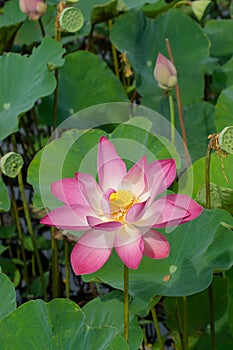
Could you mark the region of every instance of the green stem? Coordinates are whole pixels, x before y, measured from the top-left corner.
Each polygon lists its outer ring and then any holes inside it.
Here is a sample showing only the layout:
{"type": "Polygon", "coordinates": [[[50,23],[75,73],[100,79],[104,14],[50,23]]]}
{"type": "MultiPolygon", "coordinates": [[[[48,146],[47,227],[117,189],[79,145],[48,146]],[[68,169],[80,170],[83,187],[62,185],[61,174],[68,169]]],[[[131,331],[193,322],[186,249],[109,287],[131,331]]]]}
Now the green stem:
{"type": "Polygon", "coordinates": [[[51,241],[52,259],[52,292],[53,298],[57,298],[59,295],[59,272],[58,253],[58,248],[56,239],[54,237],[54,227],[51,227],[51,241]]]}
{"type": "Polygon", "coordinates": [[[70,286],[69,281],[70,277],[69,262],[69,244],[67,240],[65,238],[64,242],[65,258],[65,263],[66,279],[65,285],[66,293],[66,298],[70,298],[70,286]]]}
{"type": "Polygon", "coordinates": [[[40,17],[39,20],[38,20],[41,32],[42,38],[46,37],[45,36],[45,31],[42,20],[40,17]]]}
{"type": "Polygon", "coordinates": [[[182,324],[179,308],[178,297],[176,297],[175,300],[175,314],[177,322],[178,330],[181,343],[182,349],[183,350],[184,350],[183,333],[182,324]]]}
{"type": "MultiPolygon", "coordinates": [[[[51,227],[51,239],[52,261],[52,292],[53,298],[54,298],[58,297],[59,293],[59,271],[58,252],[58,248],[56,239],[54,237],[54,227],[51,227]]],[[[55,138],[55,130],[57,126],[58,104],[58,94],[59,78],[59,74],[58,69],[55,69],[55,71],[56,87],[54,92],[53,109],[53,117],[52,121],[53,125],[53,138],[55,138]]],[[[61,37],[61,33],[60,29],[57,26],[55,29],[55,40],[60,43],[61,37]]]]}
{"type": "Polygon", "coordinates": [[[213,289],[212,282],[208,288],[209,307],[210,309],[210,324],[211,338],[211,342],[212,346],[211,349],[213,350],[217,350],[216,341],[215,328],[214,311],[213,293],[213,289]]]}
{"type": "MultiPolygon", "coordinates": [[[[58,102],[58,89],[59,81],[58,70],[56,67],[55,71],[56,87],[54,92],[53,109],[53,132],[54,132],[57,126],[57,120],[58,102]]],[[[56,27],[55,30],[55,40],[58,42],[62,41],[61,40],[61,33],[60,29],[56,27]]]]}
{"type": "Polygon", "coordinates": [[[44,298],[47,299],[47,294],[45,281],[43,271],[42,263],[40,257],[39,252],[34,234],[31,220],[29,211],[25,194],[24,189],[24,185],[23,181],[22,172],[20,171],[18,175],[18,179],[19,187],[20,192],[23,205],[24,212],[29,234],[32,242],[34,253],[35,255],[38,268],[41,282],[42,289],[44,298]]]}
{"type": "Polygon", "coordinates": [[[185,295],[183,298],[183,344],[184,350],[188,350],[188,313],[187,302],[187,298],[185,295]]]}
{"type": "Polygon", "coordinates": [[[175,143],[175,118],[174,107],[174,103],[172,93],[172,91],[168,91],[169,103],[171,123],[171,141],[174,146],[175,143]]]}
{"type": "MultiPolygon", "coordinates": [[[[112,44],[111,45],[113,60],[113,62],[115,73],[118,79],[120,79],[119,68],[118,62],[117,53],[116,47],[112,44]]],[[[109,28],[111,32],[112,29],[112,20],[109,20],[109,28]]]]}
{"type": "MultiPolygon", "coordinates": [[[[210,324],[211,338],[212,350],[216,350],[217,349],[216,344],[215,322],[214,321],[214,308],[213,295],[213,291],[212,282],[208,288],[209,307],[210,309],[210,324]]],[[[206,208],[210,210],[211,205],[210,198],[210,171],[211,151],[211,147],[209,142],[207,149],[206,158],[205,176],[206,178],[206,208]]]]}
{"type": "Polygon", "coordinates": [[[155,328],[158,340],[159,349],[162,350],[164,350],[164,346],[163,341],[161,334],[158,320],[156,312],[155,307],[153,307],[151,308],[151,312],[153,320],[153,321],[155,328]]]}
{"type": "Polygon", "coordinates": [[[26,285],[28,293],[29,294],[31,294],[31,287],[29,282],[29,278],[27,266],[26,251],[25,253],[23,238],[23,233],[21,225],[20,220],[19,214],[15,198],[13,187],[11,183],[10,184],[11,198],[11,202],[13,214],[15,221],[17,229],[20,245],[21,255],[23,263],[23,269],[22,271],[23,275],[26,285]]]}
{"type": "MultiPolygon", "coordinates": [[[[187,166],[188,168],[191,164],[190,163],[190,159],[188,151],[188,144],[186,132],[184,123],[182,107],[180,91],[179,86],[179,84],[178,81],[175,87],[176,92],[177,104],[178,114],[181,131],[182,137],[185,147],[185,157],[187,166]]],[[[175,64],[171,47],[170,42],[168,38],[166,38],[166,44],[169,56],[170,59],[173,64],[175,64]]]]}
{"type": "Polygon", "coordinates": [[[53,110],[53,132],[54,132],[57,126],[57,119],[58,103],[58,85],[59,79],[58,74],[58,70],[56,67],[55,72],[56,86],[54,93],[53,110]]]}
{"type": "Polygon", "coordinates": [[[211,151],[210,142],[207,148],[206,157],[205,173],[205,177],[206,183],[205,182],[206,188],[206,208],[209,209],[210,209],[210,167],[211,155],[211,151]]]}
{"type": "Polygon", "coordinates": [[[124,337],[126,341],[127,342],[128,342],[129,332],[129,272],[128,267],[124,265],[124,337]]]}

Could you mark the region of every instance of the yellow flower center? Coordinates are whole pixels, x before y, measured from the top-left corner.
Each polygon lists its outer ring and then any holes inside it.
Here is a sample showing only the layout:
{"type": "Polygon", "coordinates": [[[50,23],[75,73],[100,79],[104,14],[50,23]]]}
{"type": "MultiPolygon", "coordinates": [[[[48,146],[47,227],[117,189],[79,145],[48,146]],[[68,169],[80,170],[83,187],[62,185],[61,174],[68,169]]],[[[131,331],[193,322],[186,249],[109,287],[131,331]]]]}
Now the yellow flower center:
{"type": "Polygon", "coordinates": [[[112,220],[117,221],[123,223],[125,222],[125,218],[130,208],[135,204],[139,202],[139,201],[135,195],[128,191],[124,190],[119,190],[114,193],[111,194],[109,198],[110,203],[111,215],[112,220]]]}

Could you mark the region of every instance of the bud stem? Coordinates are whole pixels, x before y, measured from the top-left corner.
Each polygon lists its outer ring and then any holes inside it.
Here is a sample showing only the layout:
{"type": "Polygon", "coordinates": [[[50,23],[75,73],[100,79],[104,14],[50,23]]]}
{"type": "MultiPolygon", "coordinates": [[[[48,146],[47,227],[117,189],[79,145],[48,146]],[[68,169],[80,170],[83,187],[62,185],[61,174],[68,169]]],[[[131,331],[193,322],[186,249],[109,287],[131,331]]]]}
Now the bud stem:
{"type": "MultiPolygon", "coordinates": [[[[185,154],[186,162],[187,166],[190,166],[190,160],[188,152],[188,145],[185,127],[184,123],[182,109],[180,92],[179,87],[178,81],[175,87],[177,100],[177,104],[179,120],[181,131],[182,137],[185,147],[185,154]]],[[[174,65],[174,61],[171,47],[170,42],[168,38],[166,38],[166,44],[170,60],[174,65]]]]}
{"type": "Polygon", "coordinates": [[[175,118],[174,107],[174,103],[172,93],[172,91],[168,91],[169,103],[170,113],[171,129],[171,141],[174,146],[175,143],[175,118]]]}

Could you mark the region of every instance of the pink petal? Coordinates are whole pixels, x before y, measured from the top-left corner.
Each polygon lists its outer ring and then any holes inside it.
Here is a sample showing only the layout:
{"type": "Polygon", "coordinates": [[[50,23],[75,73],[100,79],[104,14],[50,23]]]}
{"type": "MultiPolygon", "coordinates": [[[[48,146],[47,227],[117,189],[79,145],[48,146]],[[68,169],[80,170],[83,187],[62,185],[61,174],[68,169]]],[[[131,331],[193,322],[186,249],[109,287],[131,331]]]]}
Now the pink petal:
{"type": "Polygon", "coordinates": [[[81,186],[75,178],[65,178],[60,180],[59,180],[51,184],[51,191],[54,196],[58,199],[64,203],[71,205],[74,204],[78,204],[87,206],[89,204],[88,203],[83,194],[81,190],[81,186]]]}
{"type": "Polygon", "coordinates": [[[129,210],[127,214],[125,219],[127,223],[133,223],[137,221],[141,218],[144,213],[147,202],[146,201],[144,202],[138,203],[133,205],[129,210]]]}
{"type": "Polygon", "coordinates": [[[184,217],[180,223],[184,223],[193,220],[199,216],[200,216],[203,210],[203,207],[199,205],[199,204],[189,197],[185,195],[181,194],[169,194],[171,195],[167,195],[166,197],[169,201],[174,203],[176,205],[184,208],[191,214],[189,215],[190,216],[184,217]]]}
{"type": "Polygon", "coordinates": [[[85,233],[80,237],[78,242],[82,245],[88,246],[94,248],[102,248],[100,249],[107,248],[112,248],[114,245],[115,233],[114,231],[110,231],[106,232],[105,230],[98,230],[92,229],[94,230],[90,230],[85,233]]]}
{"type": "Polygon", "coordinates": [[[151,197],[150,202],[154,201],[154,198],[161,193],[167,189],[173,182],[176,176],[176,167],[175,160],[173,159],[167,159],[163,160],[159,160],[148,164],[147,169],[148,193],[146,199],[145,197],[139,199],[143,200],[147,199],[147,197],[151,197]]]}
{"type": "Polygon", "coordinates": [[[100,187],[97,183],[94,177],[90,174],[76,173],[75,176],[78,181],[79,182],[83,185],[84,191],[83,189],[83,193],[86,199],[90,204],[93,210],[99,213],[103,212],[102,211],[101,204],[103,193],[100,187]]]}
{"type": "Polygon", "coordinates": [[[113,145],[107,138],[103,136],[99,141],[97,166],[98,172],[99,183],[104,192],[111,188],[116,189],[118,184],[126,174],[126,166],[123,160],[119,156],[116,151],[113,145]]]}
{"type": "MultiPolygon", "coordinates": [[[[160,211],[160,209],[157,205],[156,207],[156,202],[155,202],[149,206],[146,207],[144,211],[142,216],[137,220],[139,221],[134,221],[134,224],[140,228],[141,234],[142,232],[142,227],[146,228],[146,233],[148,230],[148,229],[153,227],[153,226],[156,222],[161,214],[160,211]]],[[[147,204],[149,203],[147,202],[146,202],[147,204]]],[[[148,201],[150,200],[149,198],[148,201]]]]}
{"type": "Polygon", "coordinates": [[[126,245],[115,247],[115,249],[118,255],[125,265],[129,268],[134,270],[137,269],[140,263],[142,258],[142,254],[144,247],[144,243],[142,237],[131,243],[127,245],[126,245]]]}
{"type": "Polygon", "coordinates": [[[123,189],[129,191],[138,197],[139,197],[142,192],[144,191],[146,184],[146,168],[147,166],[146,161],[146,157],[144,156],[132,167],[123,179],[121,185],[120,184],[121,189],[123,189]]]}
{"type": "Polygon", "coordinates": [[[40,223],[43,224],[51,226],[55,226],[61,229],[74,230],[85,230],[89,228],[86,218],[87,215],[93,215],[93,213],[90,209],[90,208],[77,205],[69,206],[65,205],[63,206],[55,209],[48,213],[45,217],[40,220],[40,223]]]}
{"type": "Polygon", "coordinates": [[[131,269],[137,269],[139,265],[142,258],[144,247],[144,243],[140,231],[136,229],[133,225],[125,225],[117,231],[114,242],[115,249],[118,255],[125,265],[131,269]]]}
{"type": "Polygon", "coordinates": [[[117,221],[102,221],[101,219],[91,216],[87,216],[87,221],[90,227],[91,227],[95,229],[110,231],[114,231],[120,229],[118,228],[122,227],[122,223],[117,221]]]}
{"type": "Polygon", "coordinates": [[[74,247],[71,254],[71,264],[75,274],[77,275],[88,274],[93,273],[100,269],[106,262],[110,256],[112,249],[110,248],[101,249],[99,248],[94,248],[86,246],[80,245],[82,244],[77,243],[74,247]]]}
{"type": "Polygon", "coordinates": [[[114,189],[110,188],[104,193],[104,194],[101,201],[101,207],[106,217],[107,216],[109,219],[111,216],[111,210],[110,205],[109,198],[112,193],[117,192],[114,189]]]}
{"type": "Polygon", "coordinates": [[[144,242],[144,250],[143,254],[151,258],[156,259],[161,259],[165,258],[169,255],[170,249],[169,243],[168,242],[164,236],[158,232],[154,230],[150,230],[143,236],[144,242]]]}
{"type": "Polygon", "coordinates": [[[182,206],[183,205],[177,202],[171,200],[169,196],[167,196],[159,199],[155,202],[153,204],[154,209],[158,210],[160,214],[153,226],[153,227],[157,228],[162,227],[167,227],[179,225],[183,220],[188,218],[191,214],[188,209],[182,206]]]}

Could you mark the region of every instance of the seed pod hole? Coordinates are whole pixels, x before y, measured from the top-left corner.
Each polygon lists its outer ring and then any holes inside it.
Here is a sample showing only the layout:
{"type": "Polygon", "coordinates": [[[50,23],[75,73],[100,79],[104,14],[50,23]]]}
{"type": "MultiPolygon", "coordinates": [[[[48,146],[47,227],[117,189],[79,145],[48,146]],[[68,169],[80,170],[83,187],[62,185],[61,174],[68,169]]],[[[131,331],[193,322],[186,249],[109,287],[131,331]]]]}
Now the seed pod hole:
{"type": "Polygon", "coordinates": [[[63,30],[67,31],[72,33],[77,31],[82,28],[82,27],[84,23],[84,18],[82,13],[79,9],[72,7],[67,7],[69,8],[65,8],[62,12],[59,19],[59,23],[63,30]]]}

